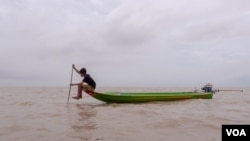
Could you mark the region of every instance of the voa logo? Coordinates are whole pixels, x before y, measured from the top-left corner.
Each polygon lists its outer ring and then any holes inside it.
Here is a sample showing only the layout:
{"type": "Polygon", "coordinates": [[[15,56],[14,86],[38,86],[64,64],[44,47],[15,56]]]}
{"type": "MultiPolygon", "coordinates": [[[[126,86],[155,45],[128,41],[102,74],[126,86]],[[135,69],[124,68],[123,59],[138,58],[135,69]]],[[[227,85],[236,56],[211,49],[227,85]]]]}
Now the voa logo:
{"type": "Polygon", "coordinates": [[[234,135],[232,136],[246,136],[246,133],[244,129],[238,130],[240,129],[226,129],[226,131],[228,136],[234,135]]]}

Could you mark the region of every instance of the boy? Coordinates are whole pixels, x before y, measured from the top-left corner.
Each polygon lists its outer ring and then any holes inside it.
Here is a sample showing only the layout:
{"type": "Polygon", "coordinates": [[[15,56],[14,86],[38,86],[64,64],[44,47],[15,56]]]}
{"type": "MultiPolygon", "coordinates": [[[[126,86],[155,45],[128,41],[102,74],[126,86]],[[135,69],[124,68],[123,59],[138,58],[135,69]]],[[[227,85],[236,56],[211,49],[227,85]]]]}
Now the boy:
{"type": "Polygon", "coordinates": [[[82,81],[83,82],[72,84],[71,82],[70,86],[78,86],[78,91],[77,96],[71,98],[77,99],[78,100],[82,98],[82,90],[87,91],[93,92],[94,91],[96,87],[96,83],[95,82],[89,74],[87,74],[87,70],[84,68],[83,67],[80,71],[76,69],[75,65],[73,64],[72,66],[75,71],[82,77],[84,77],[82,81]]]}

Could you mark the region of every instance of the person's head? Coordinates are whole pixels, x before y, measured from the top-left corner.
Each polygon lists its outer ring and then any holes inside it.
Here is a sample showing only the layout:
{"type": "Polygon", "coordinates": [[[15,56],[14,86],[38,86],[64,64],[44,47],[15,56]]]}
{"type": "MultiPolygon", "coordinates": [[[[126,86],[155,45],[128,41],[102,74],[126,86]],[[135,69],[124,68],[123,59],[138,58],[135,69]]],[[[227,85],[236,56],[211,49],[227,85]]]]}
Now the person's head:
{"type": "Polygon", "coordinates": [[[82,68],[80,71],[80,74],[82,77],[86,75],[87,71],[86,68],[82,68]]]}

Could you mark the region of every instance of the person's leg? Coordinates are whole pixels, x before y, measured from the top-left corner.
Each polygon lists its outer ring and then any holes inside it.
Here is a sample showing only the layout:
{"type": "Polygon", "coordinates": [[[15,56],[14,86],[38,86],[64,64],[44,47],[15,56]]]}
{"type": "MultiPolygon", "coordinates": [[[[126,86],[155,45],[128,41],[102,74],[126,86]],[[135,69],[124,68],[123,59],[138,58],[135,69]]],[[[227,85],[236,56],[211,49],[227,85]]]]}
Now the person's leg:
{"type": "Polygon", "coordinates": [[[94,89],[89,85],[83,85],[83,89],[86,93],[91,94],[89,93],[93,93],[94,89]]]}
{"type": "Polygon", "coordinates": [[[81,98],[82,98],[82,94],[83,86],[82,85],[78,85],[78,97],[81,98]]]}
{"type": "Polygon", "coordinates": [[[94,89],[89,85],[84,84],[82,85],[78,85],[78,91],[77,96],[71,98],[77,99],[77,100],[82,98],[82,93],[83,89],[86,93],[89,93],[87,94],[93,93],[94,89]]]}
{"type": "Polygon", "coordinates": [[[78,92],[76,97],[72,97],[75,99],[79,99],[82,98],[82,94],[83,86],[82,85],[78,85],[78,92]]]}

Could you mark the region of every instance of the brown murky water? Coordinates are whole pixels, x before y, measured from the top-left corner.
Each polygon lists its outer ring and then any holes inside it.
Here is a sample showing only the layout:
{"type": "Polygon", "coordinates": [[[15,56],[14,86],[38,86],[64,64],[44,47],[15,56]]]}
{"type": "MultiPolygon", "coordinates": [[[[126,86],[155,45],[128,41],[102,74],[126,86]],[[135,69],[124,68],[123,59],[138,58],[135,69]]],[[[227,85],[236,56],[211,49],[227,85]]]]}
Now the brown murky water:
{"type": "MultiPolygon", "coordinates": [[[[221,140],[221,124],[250,124],[250,89],[246,87],[244,93],[238,92],[221,92],[215,93],[213,99],[200,99],[165,102],[155,102],[136,104],[107,104],[94,99],[86,94],[82,100],[70,99],[69,103],[67,106],[68,88],[12,88],[2,87],[0,90],[0,140],[3,141],[153,141],[162,141],[166,140],[173,141],[217,141],[221,140]]],[[[193,90],[193,88],[98,88],[99,91],[176,91],[193,90]]],[[[72,87],[71,96],[75,95],[76,90],[72,87]]]]}

